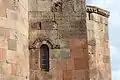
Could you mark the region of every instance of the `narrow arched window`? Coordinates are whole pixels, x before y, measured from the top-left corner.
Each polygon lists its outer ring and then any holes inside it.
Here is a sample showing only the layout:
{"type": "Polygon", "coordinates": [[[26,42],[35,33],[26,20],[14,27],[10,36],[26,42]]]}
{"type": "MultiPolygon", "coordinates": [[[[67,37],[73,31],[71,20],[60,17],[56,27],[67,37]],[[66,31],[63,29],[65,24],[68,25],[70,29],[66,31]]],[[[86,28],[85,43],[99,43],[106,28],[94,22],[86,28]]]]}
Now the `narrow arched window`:
{"type": "Polygon", "coordinates": [[[43,44],[40,49],[41,56],[40,60],[41,58],[41,63],[40,63],[42,71],[49,71],[49,47],[47,45],[43,44]]]}

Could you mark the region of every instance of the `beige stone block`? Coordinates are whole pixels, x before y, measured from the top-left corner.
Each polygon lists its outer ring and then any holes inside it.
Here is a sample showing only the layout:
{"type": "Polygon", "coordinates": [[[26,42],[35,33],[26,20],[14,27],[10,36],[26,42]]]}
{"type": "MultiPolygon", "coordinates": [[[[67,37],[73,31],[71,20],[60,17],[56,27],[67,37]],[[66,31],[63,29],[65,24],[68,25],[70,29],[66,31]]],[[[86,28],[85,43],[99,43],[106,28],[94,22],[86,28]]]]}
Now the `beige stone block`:
{"type": "Polygon", "coordinates": [[[7,50],[6,57],[7,62],[10,63],[16,63],[16,61],[12,59],[15,59],[17,54],[17,52],[9,50],[7,50]]]}
{"type": "Polygon", "coordinates": [[[3,40],[4,40],[5,30],[3,27],[0,27],[0,41],[3,40]]]}
{"type": "Polygon", "coordinates": [[[103,21],[104,24],[108,24],[108,20],[109,22],[108,18],[104,17],[102,18],[104,18],[103,21]]]}
{"type": "Polygon", "coordinates": [[[103,39],[104,37],[104,33],[100,31],[95,31],[95,38],[98,39],[103,39]]]}
{"type": "Polygon", "coordinates": [[[37,11],[50,11],[51,2],[47,0],[45,1],[38,0],[36,5],[37,7],[37,11]]]}
{"type": "MultiPolygon", "coordinates": [[[[20,21],[18,21],[16,22],[16,27],[15,28],[19,33],[23,34],[23,35],[28,36],[28,27],[27,27],[28,25],[25,25],[25,23],[22,23],[22,22],[20,23],[20,21]]],[[[27,24],[27,23],[26,24],[27,24]]]]}
{"type": "Polygon", "coordinates": [[[9,39],[8,42],[8,50],[17,51],[17,41],[12,39],[9,39]]]}
{"type": "Polygon", "coordinates": [[[70,59],[71,57],[70,53],[70,49],[61,49],[60,51],[60,55],[61,59],[70,59]]]}
{"type": "Polygon", "coordinates": [[[87,29],[88,30],[94,30],[94,27],[97,27],[95,26],[94,25],[94,21],[90,20],[88,20],[86,21],[87,29]]]}
{"type": "Polygon", "coordinates": [[[0,17],[0,27],[6,27],[6,23],[7,19],[3,17],[0,17]]]}
{"type": "Polygon", "coordinates": [[[86,37],[88,37],[88,41],[90,41],[94,39],[95,37],[95,31],[93,30],[88,30],[87,32],[88,36],[86,37]]]}
{"type": "Polygon", "coordinates": [[[50,59],[60,59],[60,50],[58,49],[52,49],[50,55],[50,59]]]}
{"type": "MultiPolygon", "coordinates": [[[[1,41],[0,42],[0,48],[8,49],[7,46],[9,45],[3,40],[1,41]]],[[[2,39],[3,39],[3,38],[2,37],[2,39]]]]}
{"type": "Polygon", "coordinates": [[[94,15],[94,21],[99,22],[99,17],[100,15],[95,13],[91,13],[94,15]]]}
{"type": "Polygon", "coordinates": [[[17,20],[18,18],[18,13],[17,12],[13,10],[7,9],[6,13],[7,11],[7,19],[12,20],[17,20]]]}
{"type": "Polygon", "coordinates": [[[29,0],[28,5],[32,5],[30,6],[28,6],[30,12],[31,11],[36,11],[36,6],[37,8],[36,2],[37,4],[36,0],[32,1],[34,0],[29,0]]]}
{"type": "Polygon", "coordinates": [[[0,64],[0,71],[1,73],[0,74],[3,74],[2,78],[3,76],[5,78],[6,77],[5,74],[7,75],[8,73],[7,74],[8,70],[8,65],[7,67],[8,64],[3,61],[1,61],[0,64]]]}
{"type": "Polygon", "coordinates": [[[110,59],[109,55],[103,55],[103,62],[105,63],[109,63],[110,59]]]}
{"type": "Polygon", "coordinates": [[[6,28],[2,27],[0,29],[1,30],[0,33],[1,34],[0,37],[0,41],[2,41],[7,42],[7,41],[10,37],[10,30],[6,28]]]}
{"type": "Polygon", "coordinates": [[[95,22],[93,24],[95,32],[96,31],[98,31],[103,29],[103,24],[95,22]]]}
{"type": "Polygon", "coordinates": [[[101,15],[94,13],[93,14],[92,12],[94,19],[92,19],[98,23],[105,24],[107,22],[107,18],[101,15]]]}
{"type": "Polygon", "coordinates": [[[86,12],[86,20],[89,21],[89,14],[90,13],[86,12]]]}
{"type": "Polygon", "coordinates": [[[1,3],[0,8],[0,17],[6,17],[6,7],[4,3],[5,2],[1,3]]]}

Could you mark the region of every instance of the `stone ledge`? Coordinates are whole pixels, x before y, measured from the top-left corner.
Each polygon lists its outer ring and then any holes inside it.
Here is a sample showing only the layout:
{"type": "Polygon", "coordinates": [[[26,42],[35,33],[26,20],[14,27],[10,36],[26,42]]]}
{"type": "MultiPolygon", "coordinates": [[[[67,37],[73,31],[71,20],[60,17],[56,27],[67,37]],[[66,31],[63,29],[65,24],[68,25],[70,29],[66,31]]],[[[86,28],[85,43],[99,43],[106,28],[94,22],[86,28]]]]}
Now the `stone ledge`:
{"type": "Polygon", "coordinates": [[[96,7],[97,6],[86,5],[86,11],[89,13],[94,13],[104,16],[108,18],[110,16],[110,12],[107,11],[103,9],[96,7]]]}

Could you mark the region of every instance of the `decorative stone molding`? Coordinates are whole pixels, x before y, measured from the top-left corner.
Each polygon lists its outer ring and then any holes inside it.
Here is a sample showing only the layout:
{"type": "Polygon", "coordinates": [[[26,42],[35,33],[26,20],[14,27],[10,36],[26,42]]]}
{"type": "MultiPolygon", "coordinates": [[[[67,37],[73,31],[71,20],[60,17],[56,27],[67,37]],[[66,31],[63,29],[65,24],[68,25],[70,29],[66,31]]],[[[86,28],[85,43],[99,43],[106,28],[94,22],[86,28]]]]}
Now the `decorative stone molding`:
{"type": "Polygon", "coordinates": [[[41,48],[39,47],[43,44],[45,44],[49,46],[49,48],[54,49],[60,49],[60,45],[54,44],[50,42],[53,42],[49,39],[44,39],[38,38],[32,43],[33,44],[29,46],[29,49],[36,49],[41,48]]]}
{"type": "Polygon", "coordinates": [[[104,16],[108,18],[110,16],[110,12],[107,11],[103,9],[99,8],[95,6],[86,5],[86,11],[89,13],[94,13],[104,16]]]}

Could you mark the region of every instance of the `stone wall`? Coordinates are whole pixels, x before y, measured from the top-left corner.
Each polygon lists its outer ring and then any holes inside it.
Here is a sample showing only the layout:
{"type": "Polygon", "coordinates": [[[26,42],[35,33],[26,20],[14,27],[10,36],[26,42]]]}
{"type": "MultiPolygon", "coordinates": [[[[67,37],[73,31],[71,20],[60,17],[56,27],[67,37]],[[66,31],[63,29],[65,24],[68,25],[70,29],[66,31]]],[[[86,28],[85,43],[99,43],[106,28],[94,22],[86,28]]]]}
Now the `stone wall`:
{"type": "Polygon", "coordinates": [[[108,22],[109,12],[99,8],[93,6],[89,6],[85,7],[85,0],[52,0],[54,1],[48,0],[29,0],[29,5],[27,0],[0,0],[0,80],[87,80],[91,79],[92,80],[111,80],[110,59],[108,32],[108,22]],[[46,44],[49,48],[49,72],[43,71],[41,68],[41,54],[40,49],[42,44],[46,44]],[[29,51],[28,49],[29,46],[29,51]],[[87,13],[86,12],[87,9],[87,13]],[[86,15],[87,14],[87,18],[86,15]]]}
{"type": "Polygon", "coordinates": [[[94,6],[87,6],[86,8],[87,12],[87,16],[86,20],[87,22],[88,38],[88,43],[89,59],[89,63],[90,79],[93,80],[111,80],[111,70],[110,59],[109,44],[108,29],[108,22],[109,12],[102,9],[98,8],[94,6]]]}
{"type": "Polygon", "coordinates": [[[87,35],[86,22],[86,18],[85,1],[83,0],[53,0],[51,3],[51,0],[29,0],[29,27],[30,25],[29,34],[29,40],[30,60],[30,80],[89,80],[88,69],[88,62],[87,35]],[[50,50],[49,53],[50,54],[49,59],[50,60],[49,67],[49,72],[46,72],[41,70],[41,64],[40,59],[41,57],[40,48],[42,44],[44,44],[48,45],[50,50]]]}
{"type": "Polygon", "coordinates": [[[29,80],[29,64],[28,47],[28,15],[28,9],[27,4],[28,4],[27,0],[0,0],[0,80],[29,80]]]}

